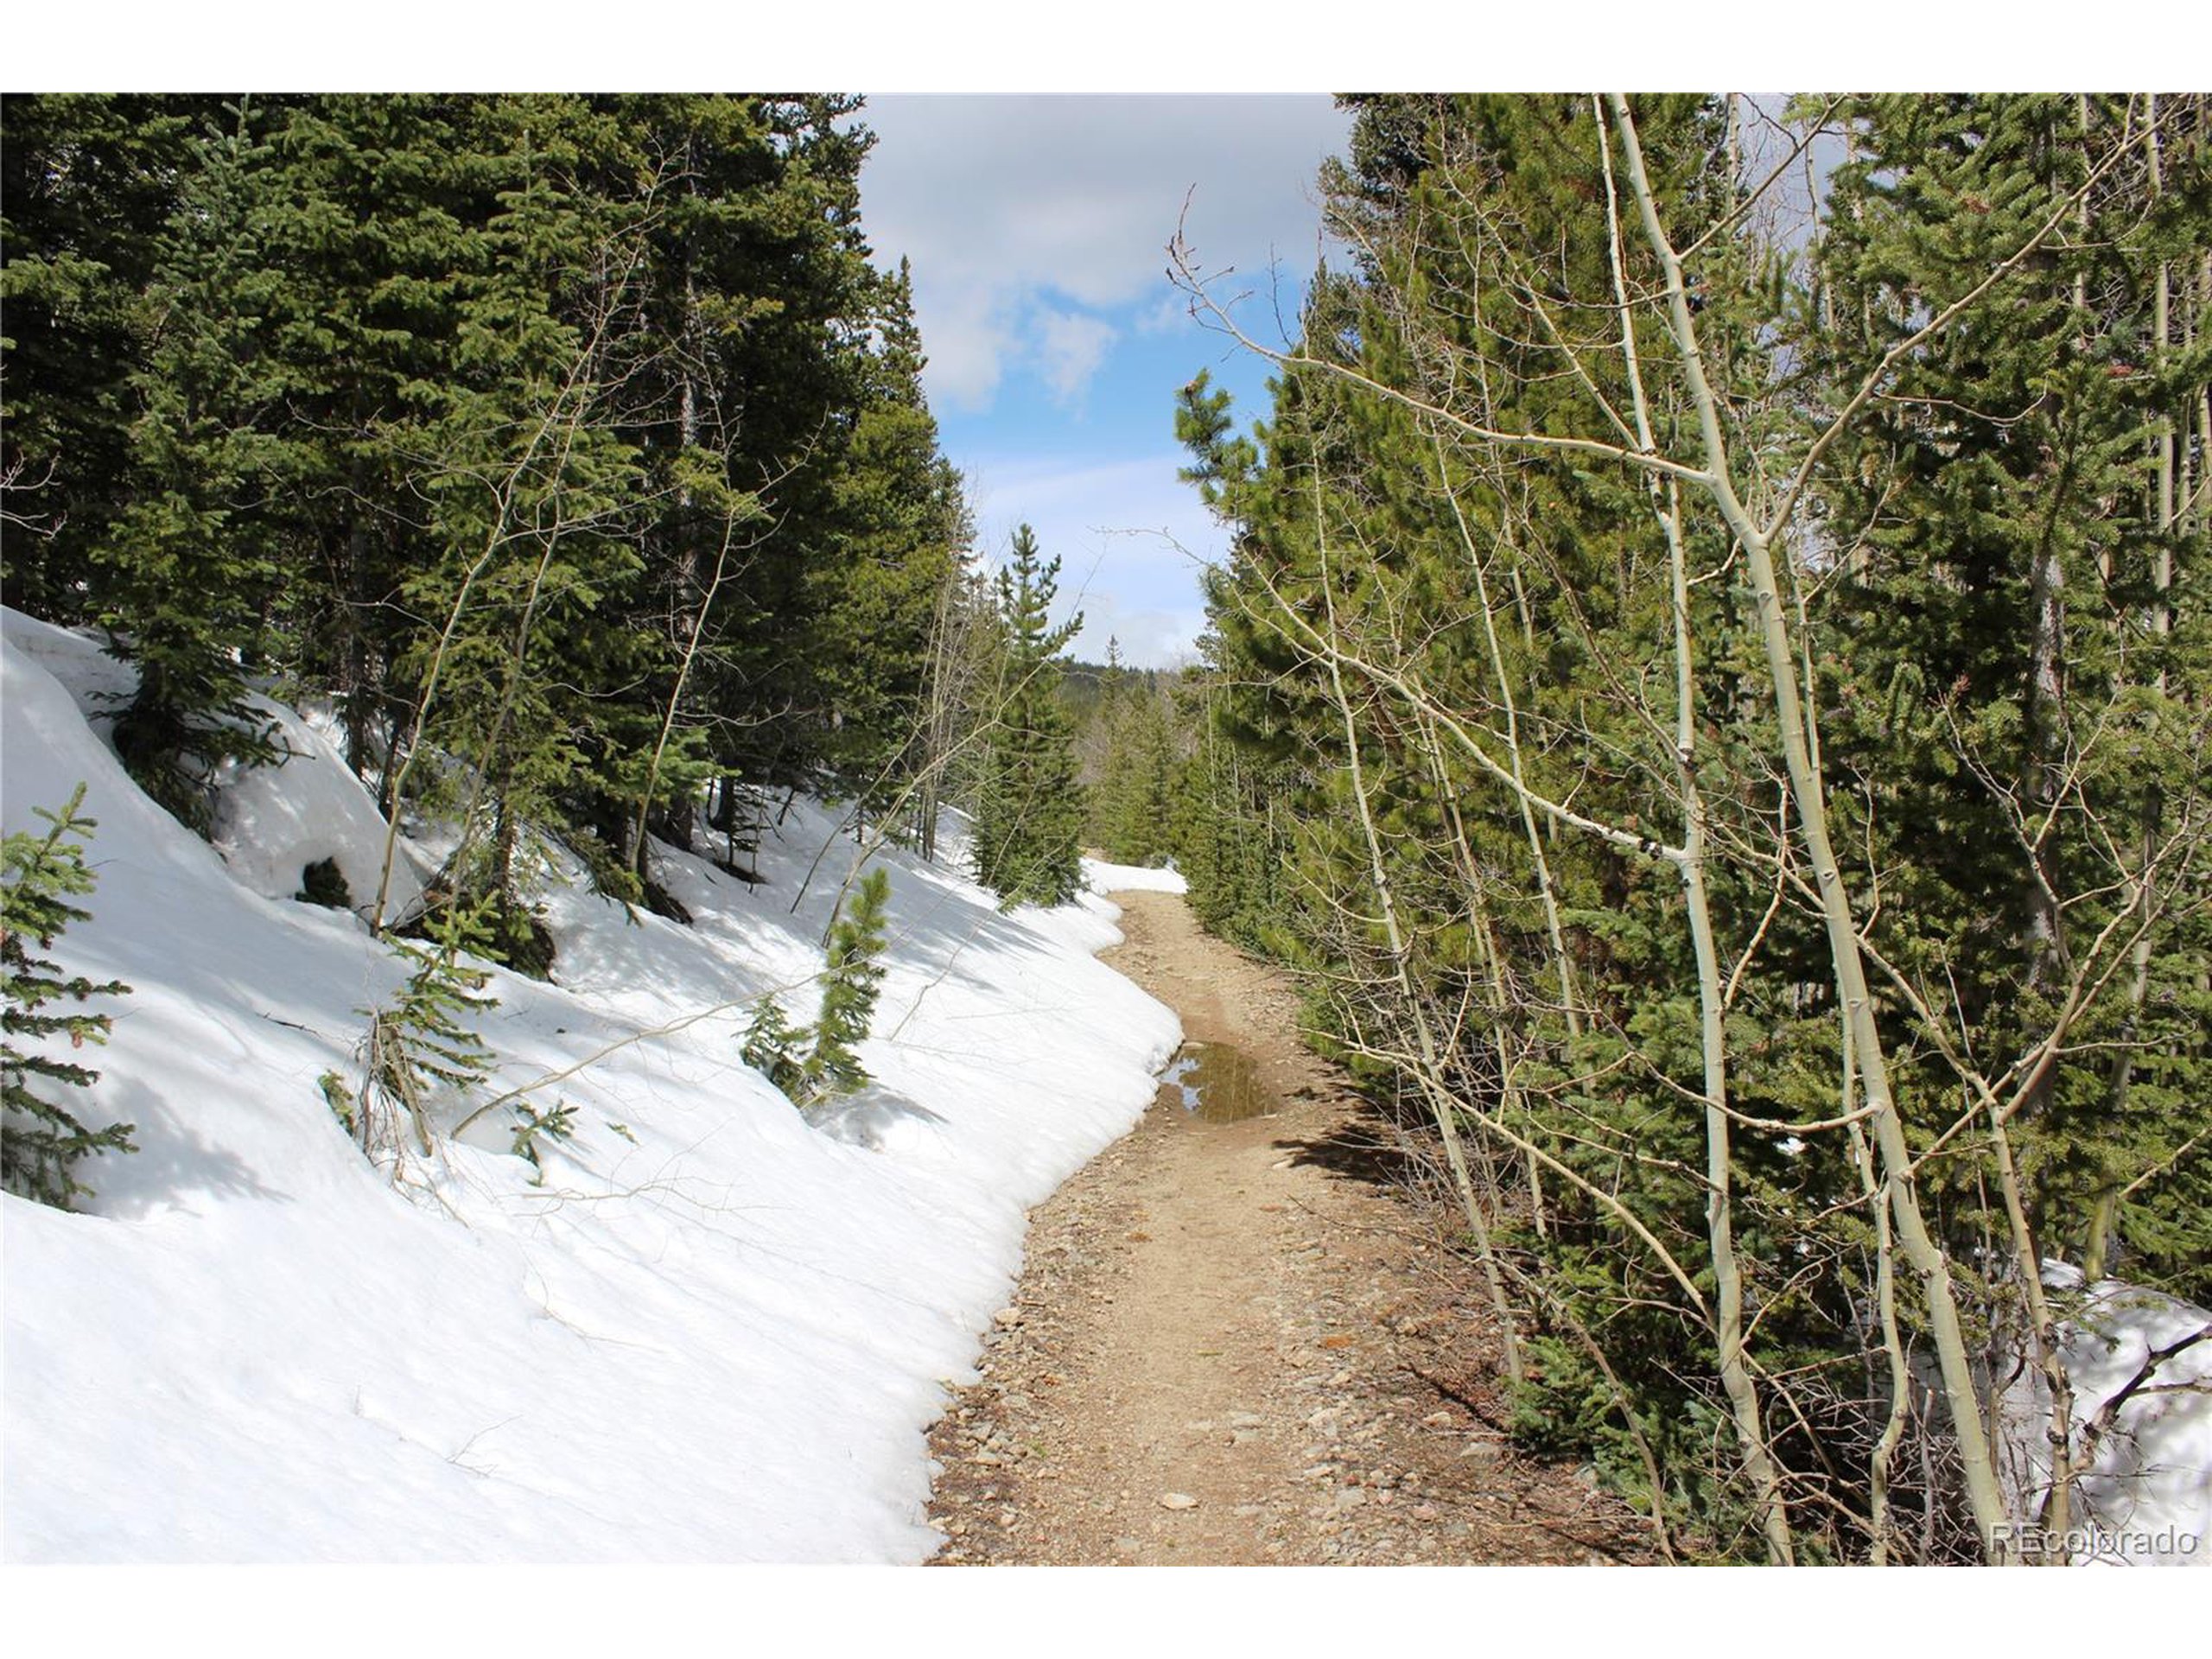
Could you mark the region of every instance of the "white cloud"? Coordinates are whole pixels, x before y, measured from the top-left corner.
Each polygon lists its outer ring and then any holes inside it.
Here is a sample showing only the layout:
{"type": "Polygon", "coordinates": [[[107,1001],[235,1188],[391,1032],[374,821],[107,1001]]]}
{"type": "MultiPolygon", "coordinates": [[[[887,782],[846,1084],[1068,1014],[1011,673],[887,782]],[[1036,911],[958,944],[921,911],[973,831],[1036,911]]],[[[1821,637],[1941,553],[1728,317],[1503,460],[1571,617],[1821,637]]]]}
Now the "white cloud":
{"type": "Polygon", "coordinates": [[[1083,391],[1097,371],[1120,331],[1093,315],[1040,307],[1035,312],[1039,344],[1039,370],[1058,403],[1066,407],[1079,403],[1083,391]]]}
{"type": "Polygon", "coordinates": [[[996,391],[1013,330],[1005,311],[995,308],[995,295],[979,288],[936,296],[930,305],[925,345],[929,361],[925,373],[931,398],[969,411],[988,407],[996,391]]]}
{"type": "Polygon", "coordinates": [[[1091,314],[1156,308],[1171,296],[1163,270],[1179,221],[1209,270],[1234,267],[1249,286],[1276,259],[1300,275],[1315,260],[1318,216],[1308,196],[1320,160],[1340,149],[1350,123],[1325,97],[892,97],[870,102],[864,118],[879,136],[862,180],[865,220],[880,259],[912,258],[931,396],[969,411],[986,408],[1009,366],[1042,374],[1071,372],[1066,335],[1045,326],[1043,317],[1071,303],[1091,314]]]}
{"type": "Polygon", "coordinates": [[[1070,654],[1082,661],[1103,663],[1111,646],[1117,649],[1122,661],[1133,668],[1161,668],[1182,666],[1197,661],[1196,639],[1205,623],[1204,611],[1194,607],[1179,610],[1137,610],[1129,608],[1119,596],[1096,589],[1085,596],[1081,607],[1084,620],[1081,631],[1067,649],[1070,654]]]}
{"type": "Polygon", "coordinates": [[[1147,335],[1168,334],[1182,327],[1190,316],[1190,300],[1181,293],[1169,293],[1160,296],[1155,303],[1141,312],[1135,320],[1134,326],[1139,334],[1147,335]]]}

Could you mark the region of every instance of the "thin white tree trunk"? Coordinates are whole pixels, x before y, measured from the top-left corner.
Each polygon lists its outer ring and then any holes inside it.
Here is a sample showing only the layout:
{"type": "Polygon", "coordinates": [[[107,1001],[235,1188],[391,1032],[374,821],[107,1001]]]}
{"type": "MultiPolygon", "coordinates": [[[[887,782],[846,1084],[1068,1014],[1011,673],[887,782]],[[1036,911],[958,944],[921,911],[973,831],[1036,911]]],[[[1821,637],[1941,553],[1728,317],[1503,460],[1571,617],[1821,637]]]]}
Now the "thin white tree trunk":
{"type": "Polygon", "coordinates": [[[1665,275],[1669,327],[1698,419],[1705,463],[1696,482],[1711,495],[1745,554],[1797,824],[1815,880],[1840,1003],[1853,1024],[1853,1037],[1899,1243],[1922,1281],[1946,1400],[1958,1440],[1967,1496],[1986,1556],[1993,1562],[2011,1559],[2008,1519],[1946,1255],[1927,1228],[1912,1181],[1912,1154],[1893,1092],[1858,941],[1857,924],[1828,835],[1825,782],[1811,765],[1806,737],[1810,715],[1797,696],[1794,658],[1770,540],[1754,521],[1732,487],[1731,458],[1717,399],[1707,380],[1680,262],[1661,222],[1627,99],[1618,93],[1605,95],[1626,156],[1629,182],[1649,243],[1665,275]]]}
{"type": "MultiPolygon", "coordinates": [[[[1742,1274],[1733,1240],[1728,1091],[1722,982],[1706,881],[1707,810],[1696,775],[1696,671],[1690,631],[1688,571],[1676,480],[1646,474],[1654,515],[1668,550],[1675,677],[1675,768],[1686,824],[1677,868],[1682,883],[1697,976],[1707,1142],[1707,1230],[1715,1278],[1715,1320],[1720,1376],[1734,1416],[1746,1473],[1751,1480],[1770,1559],[1792,1565],[1795,1555],[1777,1471],[1768,1448],[1758,1396],[1744,1353],[1742,1274]]],[[[1627,289],[1611,151],[1599,121],[1599,139],[1607,195],[1609,247],[1637,442],[1644,454],[1656,450],[1627,289]]],[[[1734,107],[1730,104],[1732,180],[1734,107]]]]}

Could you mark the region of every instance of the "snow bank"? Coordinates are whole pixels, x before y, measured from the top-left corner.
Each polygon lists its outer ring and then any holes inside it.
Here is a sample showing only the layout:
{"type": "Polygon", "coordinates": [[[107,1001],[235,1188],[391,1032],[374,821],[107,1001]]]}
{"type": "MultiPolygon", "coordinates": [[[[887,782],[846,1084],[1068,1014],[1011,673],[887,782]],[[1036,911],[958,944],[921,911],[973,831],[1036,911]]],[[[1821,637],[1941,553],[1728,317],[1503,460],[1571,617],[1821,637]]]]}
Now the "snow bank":
{"type": "Polygon", "coordinates": [[[1081,861],[1085,885],[1094,893],[1105,893],[1121,891],[1157,891],[1179,894],[1187,893],[1187,882],[1179,872],[1172,868],[1159,868],[1109,863],[1085,856],[1081,861]]]}
{"type": "Polygon", "coordinates": [[[1018,1264],[1025,1211],[1139,1116],[1180,1034],[1173,1014],[1089,956],[1116,936],[1105,900],[1004,916],[968,880],[893,854],[889,971],[865,1058],[876,1085],[818,1128],[737,1059],[751,1000],[772,988],[809,1019],[823,934],[855,852],[823,816],[801,808],[760,852],[759,887],[671,850],[663,873],[696,926],[626,912],[574,883],[548,892],[557,985],[496,974],[481,1031],[499,1056],[495,1085],[575,1108],[574,1139],[541,1145],[544,1181],[508,1149],[511,1120],[446,1142],[401,1193],[347,1140],[316,1086],[326,1071],[353,1075],[363,1010],[390,998],[403,971],[355,916],[291,901],[303,863],[336,857],[359,902],[372,898],[383,825],[311,725],[284,713],[289,762],[233,781],[219,810],[220,852],[181,830],[130,784],[86,718],[130,682],[91,642],[9,614],[4,624],[4,825],[21,830],[86,779],[99,887],[54,953],[73,971],[130,983],[80,1116],[133,1122],[140,1151],[86,1166],[90,1214],[0,1199],[5,1278],[5,1556],[17,1561],[436,1560],[914,1561],[931,1553],[925,1434],[949,1382],[964,1381],[1018,1264]]]}
{"type": "MultiPolygon", "coordinates": [[[[2086,1433],[2123,1389],[2129,1392],[2097,1434],[2094,1455],[2077,1481],[2067,1542],[2076,1562],[2098,1565],[2212,1565],[2212,1339],[2181,1345],[2212,1325],[2212,1312],[2158,1292],[2111,1280],[2082,1287],[2078,1269],[2048,1262],[2044,1275],[2064,1313],[2061,1348],[2073,1392],[2074,1457],[2081,1458],[2086,1433]],[[2173,1350],[2155,1366],[2147,1365],[2153,1353],[2173,1350]]],[[[2040,1373],[2030,1366],[2005,1391],[2002,1413],[2008,1465],[2007,1483],[2022,1517],[2036,1515],[2050,1484],[2049,1390],[2040,1373]]]]}
{"type": "MultiPolygon", "coordinates": [[[[257,696],[252,706],[271,725],[274,741],[291,758],[280,766],[242,768],[227,764],[213,824],[213,842],[241,884],[267,899],[289,899],[300,895],[307,866],[327,860],[336,861],[357,914],[372,915],[382,878],[385,822],[367,790],[346,765],[330,738],[293,709],[257,696]]],[[[394,861],[385,914],[404,918],[418,905],[423,887],[403,845],[394,861]]]]}

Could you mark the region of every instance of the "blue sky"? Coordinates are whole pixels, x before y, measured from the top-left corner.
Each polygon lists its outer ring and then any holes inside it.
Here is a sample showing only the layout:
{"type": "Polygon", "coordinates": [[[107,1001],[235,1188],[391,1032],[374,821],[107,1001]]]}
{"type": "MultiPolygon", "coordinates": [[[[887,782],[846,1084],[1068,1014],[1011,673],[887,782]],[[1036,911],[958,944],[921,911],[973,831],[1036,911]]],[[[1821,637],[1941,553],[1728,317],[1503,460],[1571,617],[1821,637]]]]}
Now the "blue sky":
{"type": "Polygon", "coordinates": [[[1313,182],[1323,157],[1341,151],[1350,122],[1326,97],[871,97],[863,118],[879,137],[862,180],[862,219],[880,261],[912,260],[918,317],[930,361],[925,381],[946,454],[969,475],[982,550],[995,558],[1019,522],[1032,524],[1046,552],[1062,557],[1062,594],[1087,617],[1074,654],[1097,661],[1113,635],[1128,662],[1154,666],[1182,659],[1203,622],[1196,561],[1219,556],[1224,538],[1175,471],[1184,460],[1173,438],[1173,395],[1204,367],[1233,391],[1243,421],[1262,413],[1267,365],[1196,322],[1165,275],[1166,246],[1179,226],[1209,272],[1235,268],[1225,291],[1249,294],[1237,315],[1255,337],[1278,340],[1321,250],[1313,182]]]}

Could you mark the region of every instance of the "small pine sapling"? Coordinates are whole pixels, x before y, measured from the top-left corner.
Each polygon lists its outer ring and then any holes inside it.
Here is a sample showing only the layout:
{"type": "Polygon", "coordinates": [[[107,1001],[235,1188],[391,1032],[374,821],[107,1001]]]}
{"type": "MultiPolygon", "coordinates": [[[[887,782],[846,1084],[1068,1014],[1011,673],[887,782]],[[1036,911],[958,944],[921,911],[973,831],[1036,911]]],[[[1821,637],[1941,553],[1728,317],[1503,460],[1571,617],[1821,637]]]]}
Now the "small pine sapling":
{"type": "Polygon", "coordinates": [[[773,995],[762,997],[746,1033],[740,1056],[747,1065],[760,1071],[793,1103],[804,1105],[808,1092],[806,1064],[801,1052],[810,1036],[810,1028],[794,1026],[773,995]]]}
{"type": "Polygon", "coordinates": [[[885,971],[878,961],[885,945],[888,876],[880,868],[869,872],[852,896],[852,907],[840,915],[833,929],[829,947],[822,1006],[809,1070],[817,1098],[848,1094],[868,1080],[855,1046],[868,1035],[885,971]]]}
{"type": "Polygon", "coordinates": [[[820,1017],[812,1026],[794,1027],[774,997],[763,997],[746,1034],[741,1057],[803,1109],[854,1091],[869,1080],[855,1050],[868,1033],[884,971],[878,960],[885,946],[888,878],[880,868],[868,874],[855,893],[849,912],[842,907],[829,944],[820,1017]]]}
{"type": "Polygon", "coordinates": [[[398,1151],[397,1119],[403,1113],[414,1129],[417,1149],[426,1157],[431,1150],[429,1109],[431,1096],[441,1086],[464,1092],[482,1081],[491,1071],[493,1053],[465,1020],[497,1006],[497,1000],[482,994],[488,975],[461,962],[462,953],[483,956],[489,938],[485,903],[465,908],[448,905],[426,923],[427,941],[397,940],[397,948],[416,968],[391,1007],[364,1011],[371,1023],[359,1051],[365,1078],[355,1118],[356,1139],[371,1155],[398,1151]]]}
{"type": "Polygon", "coordinates": [[[34,809],[51,826],[43,836],[19,831],[4,839],[4,885],[0,887],[0,981],[4,981],[4,1013],[0,1013],[0,1096],[4,1097],[4,1134],[0,1134],[0,1183],[6,1190],[61,1209],[91,1191],[73,1178],[73,1166],[84,1157],[110,1151],[135,1151],[127,1122],[92,1131],[60,1103],[31,1090],[31,1077],[82,1088],[96,1081],[98,1071],[17,1046],[17,1039],[37,1040],[66,1033],[73,1047],[106,1041],[111,1016],[79,1012],[41,1013],[51,1003],[80,1004],[93,997],[126,995],[131,988],[118,981],[94,983],[82,975],[65,977],[56,963],[31,950],[49,951],[66,926],[91,914],[67,899],[92,892],[96,879],[83,861],[83,841],[97,825],[79,814],[86,787],[80,783],[59,813],[34,809]]]}

